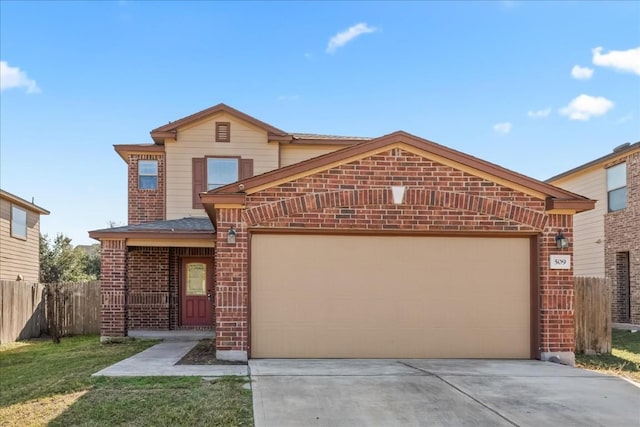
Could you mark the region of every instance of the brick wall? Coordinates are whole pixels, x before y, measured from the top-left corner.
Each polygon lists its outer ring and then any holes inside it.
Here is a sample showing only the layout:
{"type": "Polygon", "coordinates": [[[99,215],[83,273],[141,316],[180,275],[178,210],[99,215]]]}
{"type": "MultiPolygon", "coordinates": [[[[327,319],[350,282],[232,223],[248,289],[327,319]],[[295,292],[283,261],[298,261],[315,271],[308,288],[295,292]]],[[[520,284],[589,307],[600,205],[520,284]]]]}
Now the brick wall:
{"type": "Polygon", "coordinates": [[[165,220],[165,158],[164,154],[155,154],[133,154],[129,155],[128,180],[128,224],[133,225],[146,222],[165,220]],[[158,184],[156,190],[138,189],[138,160],[156,160],[158,163],[158,184]]]}
{"type": "Polygon", "coordinates": [[[117,337],[125,336],[127,331],[126,312],[126,248],[124,240],[101,240],[101,322],[100,333],[102,338],[117,337]]]}
{"type": "Polygon", "coordinates": [[[134,330],[138,329],[145,330],[170,330],[169,248],[159,247],[130,247],[127,255],[128,305],[128,328],[134,330]]]}
{"type": "MultiPolygon", "coordinates": [[[[568,215],[548,215],[544,213],[544,201],[395,148],[387,152],[344,165],[249,195],[244,209],[219,209],[218,214],[216,313],[217,350],[248,350],[248,227],[315,229],[342,229],[453,232],[523,232],[539,234],[540,297],[540,349],[544,352],[574,352],[574,300],[572,270],[548,270],[548,255],[559,252],[555,246],[555,235],[560,228],[571,241],[572,237],[572,217],[568,215]],[[391,185],[407,186],[404,203],[399,205],[392,204],[391,185]],[[238,232],[236,246],[226,244],[226,232],[232,224],[238,232]]],[[[571,255],[571,248],[560,251],[571,255]]]]}
{"type": "Polygon", "coordinates": [[[640,324],[640,152],[636,152],[614,163],[605,165],[607,168],[626,160],[627,176],[627,205],[625,209],[605,214],[605,276],[611,280],[612,285],[612,321],[617,322],[628,322],[640,324]],[[622,258],[626,257],[627,252],[629,263],[621,262],[622,258]],[[631,299],[631,313],[628,312],[629,298],[631,299]],[[626,285],[630,284],[630,294],[626,285]]]}

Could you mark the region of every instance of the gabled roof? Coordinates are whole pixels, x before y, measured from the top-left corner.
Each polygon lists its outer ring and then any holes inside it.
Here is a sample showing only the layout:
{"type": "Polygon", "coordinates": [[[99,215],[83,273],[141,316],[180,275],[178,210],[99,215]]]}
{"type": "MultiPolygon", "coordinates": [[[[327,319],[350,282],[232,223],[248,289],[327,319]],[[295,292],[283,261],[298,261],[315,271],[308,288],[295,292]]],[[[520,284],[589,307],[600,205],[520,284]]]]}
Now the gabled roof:
{"type": "Polygon", "coordinates": [[[43,215],[49,215],[50,213],[49,211],[37,205],[6,191],[0,189],[0,198],[7,200],[26,209],[37,213],[43,215]]]}
{"type": "Polygon", "coordinates": [[[138,237],[136,238],[152,237],[175,238],[211,238],[216,231],[208,217],[186,217],[180,219],[157,221],[111,228],[89,231],[89,236],[94,239],[107,238],[138,237]]]}
{"type": "Polygon", "coordinates": [[[596,166],[604,166],[605,163],[612,161],[617,158],[624,157],[636,151],[640,151],[640,141],[632,144],[627,143],[615,148],[613,152],[586,163],[582,165],[559,174],[545,180],[545,182],[550,183],[570,176],[596,166]]]}
{"type": "Polygon", "coordinates": [[[472,156],[402,131],[398,131],[393,133],[295,164],[233,183],[201,194],[201,200],[209,212],[212,204],[221,203],[242,203],[245,195],[327,169],[397,147],[419,154],[450,166],[469,170],[474,174],[537,197],[547,202],[547,210],[561,209],[572,210],[579,212],[594,209],[595,201],[568,191],[526,176],[472,156]]]}
{"type": "Polygon", "coordinates": [[[165,138],[176,138],[178,128],[195,122],[210,116],[223,112],[249,123],[268,132],[271,135],[282,137],[288,137],[287,133],[271,125],[261,121],[229,106],[223,103],[214,106],[191,115],[187,116],[163,126],[153,129],[150,133],[152,138],[156,144],[162,144],[165,138]]]}

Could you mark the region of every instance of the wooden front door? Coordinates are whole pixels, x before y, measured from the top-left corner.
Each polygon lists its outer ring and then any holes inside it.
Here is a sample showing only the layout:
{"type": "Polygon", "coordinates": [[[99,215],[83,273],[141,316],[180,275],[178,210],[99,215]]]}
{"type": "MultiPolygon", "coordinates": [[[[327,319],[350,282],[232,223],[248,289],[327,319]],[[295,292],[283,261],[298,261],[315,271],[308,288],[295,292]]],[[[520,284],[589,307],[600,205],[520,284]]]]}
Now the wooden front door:
{"type": "Polygon", "coordinates": [[[182,270],[180,287],[181,291],[181,325],[190,326],[213,326],[213,319],[212,314],[214,293],[213,276],[213,260],[209,258],[182,258],[182,270]]]}

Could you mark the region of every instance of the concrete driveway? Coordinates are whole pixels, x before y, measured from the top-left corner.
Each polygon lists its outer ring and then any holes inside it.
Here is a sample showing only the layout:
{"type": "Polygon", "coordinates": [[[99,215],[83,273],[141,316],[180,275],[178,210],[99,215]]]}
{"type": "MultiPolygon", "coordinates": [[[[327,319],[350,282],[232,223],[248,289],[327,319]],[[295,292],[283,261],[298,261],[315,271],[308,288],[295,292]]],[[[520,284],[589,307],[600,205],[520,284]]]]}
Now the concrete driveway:
{"type": "Polygon", "coordinates": [[[549,426],[640,426],[640,388],[620,379],[547,362],[500,360],[356,360],[352,359],[330,360],[302,360],[266,359],[249,361],[253,392],[255,427],[318,426],[549,426]]]}

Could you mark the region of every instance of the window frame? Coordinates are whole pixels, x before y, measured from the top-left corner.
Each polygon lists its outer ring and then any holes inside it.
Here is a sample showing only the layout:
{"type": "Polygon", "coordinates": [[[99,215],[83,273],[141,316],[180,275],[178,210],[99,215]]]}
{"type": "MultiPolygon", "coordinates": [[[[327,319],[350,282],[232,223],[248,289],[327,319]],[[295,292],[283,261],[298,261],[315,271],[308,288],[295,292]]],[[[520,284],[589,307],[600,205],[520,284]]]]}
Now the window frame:
{"type": "Polygon", "coordinates": [[[606,175],[607,202],[607,212],[609,213],[621,211],[627,207],[627,189],[628,185],[627,178],[627,166],[626,162],[623,162],[610,166],[605,169],[606,175]],[[620,167],[624,167],[624,185],[613,188],[610,188],[610,184],[609,171],[615,168],[619,168],[620,167]],[[612,193],[616,192],[620,192],[620,190],[624,190],[624,206],[616,209],[612,209],[611,204],[611,197],[612,193]]]}
{"type": "Polygon", "coordinates": [[[206,155],[205,158],[205,162],[204,173],[205,177],[204,182],[204,191],[209,191],[213,189],[218,188],[231,183],[239,180],[241,171],[240,170],[241,156],[226,156],[206,155]],[[236,162],[236,179],[232,181],[218,185],[217,187],[209,188],[209,159],[234,159],[236,162]]]}
{"type": "Polygon", "coordinates": [[[147,191],[158,191],[159,175],[158,171],[159,169],[159,163],[157,159],[143,159],[138,161],[138,190],[147,191]],[[142,169],[140,165],[145,162],[155,162],[155,174],[145,174],[141,173],[142,169]],[[155,184],[154,188],[143,188],[141,185],[141,177],[155,177],[155,184]]]}
{"type": "Polygon", "coordinates": [[[11,229],[10,233],[11,237],[21,240],[26,241],[28,236],[28,210],[15,204],[11,204],[11,229]],[[15,231],[15,227],[14,222],[15,217],[14,210],[20,211],[24,213],[24,235],[17,234],[15,231]]]}
{"type": "Polygon", "coordinates": [[[232,142],[231,141],[231,124],[230,122],[226,122],[216,121],[215,124],[215,142],[228,143],[232,142]],[[220,135],[220,129],[221,127],[225,127],[227,128],[226,137],[221,138],[220,135]]]}

